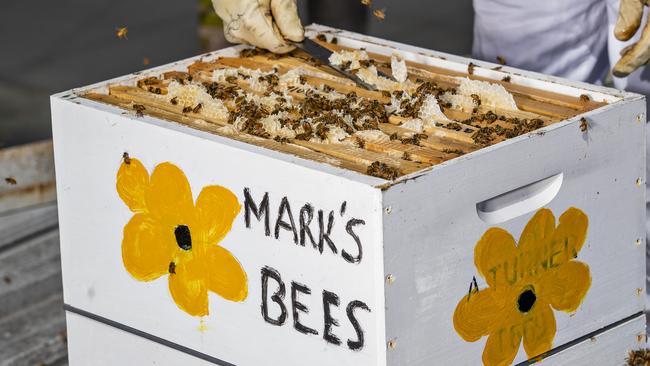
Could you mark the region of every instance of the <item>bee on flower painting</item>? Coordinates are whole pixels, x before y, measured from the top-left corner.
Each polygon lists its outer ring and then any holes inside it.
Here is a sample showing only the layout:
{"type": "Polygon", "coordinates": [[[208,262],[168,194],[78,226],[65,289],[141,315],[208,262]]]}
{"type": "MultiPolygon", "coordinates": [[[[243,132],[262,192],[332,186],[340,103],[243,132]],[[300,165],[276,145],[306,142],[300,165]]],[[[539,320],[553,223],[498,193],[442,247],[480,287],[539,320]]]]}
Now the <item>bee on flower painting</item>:
{"type": "Polygon", "coordinates": [[[229,232],[241,206],[237,198],[230,190],[216,185],[204,187],[194,202],[190,186],[184,173],[176,166],[167,162],[157,165],[150,176],[140,161],[134,158],[125,158],[118,171],[116,187],[120,198],[134,214],[123,230],[122,253],[123,263],[127,271],[136,279],[142,281],[152,281],[167,275],[169,291],[178,308],[193,316],[208,316],[208,292],[213,292],[227,300],[239,302],[245,300],[248,293],[247,276],[237,259],[226,249],[218,244],[229,232]]]}
{"type": "Polygon", "coordinates": [[[456,331],[465,341],[474,342],[487,335],[487,340],[482,357],[484,365],[492,366],[511,365],[522,343],[527,356],[533,358],[551,350],[556,332],[556,323],[554,310],[571,313],[577,310],[591,285],[590,267],[576,259],[585,241],[588,227],[588,218],[581,210],[571,207],[560,216],[558,226],[552,212],[548,209],[540,209],[530,220],[524,229],[518,242],[505,230],[495,227],[488,229],[476,244],[474,255],[475,266],[489,287],[479,290],[471,291],[459,301],[454,314],[453,321],[456,331]]]}

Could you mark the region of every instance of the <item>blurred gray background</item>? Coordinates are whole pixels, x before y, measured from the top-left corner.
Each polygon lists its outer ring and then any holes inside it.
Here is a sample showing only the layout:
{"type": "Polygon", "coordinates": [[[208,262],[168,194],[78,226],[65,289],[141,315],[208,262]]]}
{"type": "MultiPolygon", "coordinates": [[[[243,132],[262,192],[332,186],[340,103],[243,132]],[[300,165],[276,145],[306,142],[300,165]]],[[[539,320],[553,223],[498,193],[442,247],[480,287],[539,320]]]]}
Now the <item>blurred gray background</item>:
{"type": "MultiPolygon", "coordinates": [[[[51,138],[49,102],[49,94],[93,83],[191,56],[227,45],[220,34],[217,20],[209,7],[209,1],[110,0],[69,0],[47,1],[3,0],[0,15],[0,87],[0,148],[51,138]],[[116,36],[116,28],[128,26],[128,40],[120,39],[116,36]]],[[[386,18],[381,21],[374,17],[371,10],[355,0],[298,0],[302,19],[305,24],[313,22],[365,33],[388,39],[456,54],[467,55],[471,49],[473,14],[471,0],[442,1],[438,0],[375,0],[372,8],[385,9],[386,18]]]]}

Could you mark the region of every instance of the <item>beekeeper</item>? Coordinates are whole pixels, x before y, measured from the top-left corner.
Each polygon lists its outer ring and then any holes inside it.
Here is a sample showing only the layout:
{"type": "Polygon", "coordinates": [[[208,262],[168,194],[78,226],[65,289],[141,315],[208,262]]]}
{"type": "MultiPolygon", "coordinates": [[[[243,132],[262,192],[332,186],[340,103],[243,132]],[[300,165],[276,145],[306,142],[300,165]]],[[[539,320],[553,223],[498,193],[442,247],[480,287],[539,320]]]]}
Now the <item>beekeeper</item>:
{"type": "MultiPolygon", "coordinates": [[[[650,68],[643,67],[650,59],[650,30],[644,14],[646,0],[555,0],[533,1],[511,0],[474,0],[475,18],[473,54],[475,58],[491,61],[503,56],[508,65],[520,68],[596,84],[602,83],[611,68],[615,87],[650,96],[650,68]]],[[[213,0],[216,11],[223,21],[225,37],[229,42],[250,44],[278,53],[284,53],[294,49],[287,40],[300,42],[303,38],[304,32],[299,18],[295,0],[213,0]]],[[[646,245],[646,255],[650,264],[650,252],[646,245]]],[[[646,224],[647,239],[650,232],[650,225],[646,224]]]]}

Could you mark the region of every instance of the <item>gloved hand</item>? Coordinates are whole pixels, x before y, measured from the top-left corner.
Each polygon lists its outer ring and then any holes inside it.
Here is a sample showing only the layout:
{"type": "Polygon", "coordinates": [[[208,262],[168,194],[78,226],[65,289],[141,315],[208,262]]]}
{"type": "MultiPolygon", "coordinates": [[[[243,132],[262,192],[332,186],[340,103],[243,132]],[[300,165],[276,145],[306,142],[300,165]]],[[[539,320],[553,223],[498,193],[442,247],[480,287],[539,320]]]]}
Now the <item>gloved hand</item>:
{"type": "MultiPolygon", "coordinates": [[[[619,77],[625,77],[637,69],[650,61],[650,25],[646,22],[639,41],[628,47],[622,51],[622,56],[613,69],[613,75],[619,77]]],[[[644,7],[646,5],[647,0],[620,0],[619,14],[615,28],[615,34],[616,38],[622,41],[627,41],[637,32],[642,20],[644,7]]]]}
{"type": "Polygon", "coordinates": [[[285,39],[297,42],[303,41],[304,35],[304,30],[299,19],[295,0],[212,0],[216,12],[224,22],[224,31],[225,37],[229,42],[250,44],[277,53],[285,53],[291,51],[294,47],[288,43],[285,39]]]}

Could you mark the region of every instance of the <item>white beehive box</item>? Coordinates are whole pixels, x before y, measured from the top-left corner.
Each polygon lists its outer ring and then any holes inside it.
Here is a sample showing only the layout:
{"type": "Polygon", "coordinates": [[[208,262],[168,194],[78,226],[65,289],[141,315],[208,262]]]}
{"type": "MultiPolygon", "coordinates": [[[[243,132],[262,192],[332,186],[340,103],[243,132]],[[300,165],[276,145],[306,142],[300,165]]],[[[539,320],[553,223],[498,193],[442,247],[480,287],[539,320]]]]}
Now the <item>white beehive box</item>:
{"type": "MultiPolygon", "coordinates": [[[[207,365],[479,365],[483,353],[520,363],[540,355],[550,364],[622,362],[628,351],[644,341],[645,245],[645,99],[641,96],[475,61],[474,74],[496,80],[511,75],[512,83],[578,98],[583,93],[607,106],[390,181],[250,144],[153,117],[139,117],[120,108],[79,97],[85,92],[103,90],[110,84],[184,68],[198,58],[52,96],[52,110],[65,303],[68,317],[70,364],[207,365]],[[133,276],[143,268],[125,267],[122,240],[157,243],[166,240],[158,234],[162,221],[177,228],[166,238],[193,250],[206,238],[219,238],[220,253],[200,262],[204,269],[174,283],[184,267],[155,250],[138,257],[161,273],[156,276],[133,276]],[[223,222],[217,229],[205,223],[207,219],[223,222]],[[124,196],[145,198],[124,202],[124,196]],[[118,180],[118,170],[128,182],[118,180]],[[131,159],[125,167],[124,152],[131,159]]],[[[465,71],[470,60],[314,25],[309,32],[335,32],[340,44],[389,55],[397,48],[406,59],[454,71],[465,71]]],[[[208,59],[237,53],[234,47],[202,57],[208,59]]]]}

